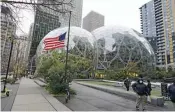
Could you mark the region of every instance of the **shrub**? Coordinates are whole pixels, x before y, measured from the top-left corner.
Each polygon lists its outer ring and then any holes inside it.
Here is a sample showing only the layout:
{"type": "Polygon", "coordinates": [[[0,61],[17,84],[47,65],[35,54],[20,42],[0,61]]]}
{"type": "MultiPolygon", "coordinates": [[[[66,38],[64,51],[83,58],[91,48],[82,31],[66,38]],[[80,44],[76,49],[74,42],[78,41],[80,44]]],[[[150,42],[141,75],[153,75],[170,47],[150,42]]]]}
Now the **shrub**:
{"type": "MultiPolygon", "coordinates": [[[[16,79],[14,78],[9,78],[5,81],[8,83],[14,84],[16,81],[16,79]]],[[[5,79],[4,78],[4,80],[5,80],[5,79]]]]}
{"type": "Polygon", "coordinates": [[[77,77],[79,79],[86,79],[87,77],[87,76],[82,74],[78,74],[77,77]]]}
{"type": "MultiPolygon", "coordinates": [[[[35,74],[38,74],[45,79],[47,83],[48,83],[47,88],[51,93],[56,94],[64,92],[68,85],[68,82],[71,82],[74,77],[76,77],[77,74],[81,74],[81,72],[86,70],[91,67],[90,61],[89,60],[82,57],[77,56],[73,55],[70,54],[68,59],[67,74],[65,77],[65,54],[63,53],[52,52],[52,54],[47,54],[49,55],[41,56],[42,57],[38,58],[37,67],[37,73],[35,74]]],[[[85,78],[84,75],[80,75],[77,77],[84,78],[85,78]]]]}

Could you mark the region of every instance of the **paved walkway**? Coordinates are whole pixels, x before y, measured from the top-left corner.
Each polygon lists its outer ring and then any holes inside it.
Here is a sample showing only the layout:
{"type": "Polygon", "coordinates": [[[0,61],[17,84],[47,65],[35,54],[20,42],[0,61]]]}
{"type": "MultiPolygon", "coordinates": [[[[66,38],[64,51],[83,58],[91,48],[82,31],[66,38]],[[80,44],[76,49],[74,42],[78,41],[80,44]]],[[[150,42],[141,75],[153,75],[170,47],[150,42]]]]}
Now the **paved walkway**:
{"type": "MultiPolygon", "coordinates": [[[[3,96],[1,96],[1,111],[11,111],[13,104],[14,101],[19,87],[19,84],[14,84],[10,85],[12,84],[8,84],[6,85],[9,90],[11,90],[10,93],[9,97],[3,96]]],[[[1,83],[1,90],[3,90],[4,83],[1,83]]]]}
{"type": "Polygon", "coordinates": [[[49,94],[42,88],[35,83],[32,79],[24,78],[22,78],[21,81],[17,94],[17,95],[14,102],[12,109],[12,111],[71,111],[67,107],[60,102],[49,94]]]}
{"type": "MultiPolygon", "coordinates": [[[[81,93],[86,99],[86,94],[90,94],[94,97],[95,96],[101,98],[99,99],[103,99],[107,101],[108,99],[111,102],[110,100],[114,100],[115,98],[116,102],[115,103],[113,102],[115,104],[120,105],[118,106],[125,105],[127,106],[124,106],[124,108],[119,107],[115,110],[113,111],[124,111],[128,109],[128,111],[134,110],[135,106],[135,101],[130,100],[127,98],[132,96],[122,97],[121,97],[117,95],[113,95],[109,93],[104,92],[102,91],[100,92],[97,90],[87,87],[74,83],[73,82],[72,88],[81,93]],[[78,90],[78,88],[81,88],[81,90],[78,90]],[[107,95],[102,95],[105,93],[107,95]],[[82,92],[84,91],[86,90],[86,92],[82,92]]],[[[175,110],[175,109],[171,102],[166,102],[164,107],[162,107],[151,105],[147,105],[147,110],[150,111],[170,111],[175,110]]],[[[106,90],[110,90],[112,91],[114,90],[121,91],[121,93],[126,93],[124,92],[128,93],[126,92],[128,91],[114,87],[99,85],[92,84],[83,82],[80,83],[82,84],[91,85],[106,89],[106,90]]],[[[110,111],[112,110],[110,107],[110,111]]],[[[134,92],[133,94],[135,94],[134,92]]]]}
{"type": "MultiPolygon", "coordinates": [[[[81,85],[76,83],[72,82],[71,88],[75,90],[77,94],[77,95],[71,97],[71,101],[70,99],[69,103],[65,104],[67,107],[74,111],[135,111],[135,101],[130,100],[122,97],[98,90],[81,85]]],[[[163,111],[167,110],[166,108],[156,107],[151,105],[147,105],[146,107],[147,111],[163,111]]],[[[64,97],[57,97],[60,101],[64,102],[64,97]]]]}

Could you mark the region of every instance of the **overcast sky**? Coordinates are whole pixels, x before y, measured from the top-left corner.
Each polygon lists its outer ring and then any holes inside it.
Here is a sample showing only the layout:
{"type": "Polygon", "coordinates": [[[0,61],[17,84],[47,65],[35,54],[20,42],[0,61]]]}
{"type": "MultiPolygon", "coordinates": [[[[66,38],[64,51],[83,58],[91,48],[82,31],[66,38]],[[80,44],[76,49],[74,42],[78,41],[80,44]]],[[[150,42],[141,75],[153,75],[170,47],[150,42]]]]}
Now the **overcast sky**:
{"type": "Polygon", "coordinates": [[[83,7],[83,17],[87,15],[87,13],[91,10],[93,10],[100,13],[105,16],[105,25],[113,25],[117,24],[122,25],[133,28],[139,31],[140,33],[140,13],[139,8],[144,4],[152,0],[84,0],[83,7]]]}
{"type": "MultiPolygon", "coordinates": [[[[86,16],[91,10],[95,11],[105,16],[105,25],[124,25],[124,26],[133,28],[138,31],[140,32],[140,16],[139,7],[141,7],[141,6],[151,0],[83,0],[83,13],[82,17],[86,16]]],[[[27,14],[23,12],[23,16],[28,15],[24,18],[25,22],[20,26],[24,26],[22,28],[25,33],[28,33],[29,31],[30,24],[33,22],[33,14],[29,11],[28,10],[27,14]]],[[[21,32],[17,33],[20,34],[20,33],[21,32]]]]}

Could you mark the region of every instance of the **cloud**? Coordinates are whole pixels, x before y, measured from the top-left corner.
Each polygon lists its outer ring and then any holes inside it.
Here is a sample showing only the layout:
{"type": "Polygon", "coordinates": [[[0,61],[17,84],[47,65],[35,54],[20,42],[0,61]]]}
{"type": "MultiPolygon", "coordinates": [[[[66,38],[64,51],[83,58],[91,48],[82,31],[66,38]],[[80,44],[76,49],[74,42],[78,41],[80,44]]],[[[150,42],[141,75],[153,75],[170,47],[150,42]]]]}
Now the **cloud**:
{"type": "Polygon", "coordinates": [[[133,28],[138,31],[140,32],[140,13],[139,9],[141,6],[151,0],[84,0],[83,7],[83,17],[87,15],[91,10],[93,10],[105,16],[105,25],[113,25],[117,24],[122,25],[133,28]]]}
{"type": "MultiPolygon", "coordinates": [[[[139,7],[140,7],[146,3],[150,1],[151,0],[83,0],[83,15],[82,17],[86,16],[91,10],[93,10],[105,16],[105,25],[118,25],[116,24],[122,25],[133,28],[134,29],[140,32],[140,16],[139,7]]],[[[30,24],[33,22],[34,18],[34,14],[28,11],[29,12],[23,12],[24,16],[23,21],[21,27],[25,33],[27,33],[29,32],[30,24]]],[[[19,34],[22,32],[18,31],[20,32],[19,34]]]]}

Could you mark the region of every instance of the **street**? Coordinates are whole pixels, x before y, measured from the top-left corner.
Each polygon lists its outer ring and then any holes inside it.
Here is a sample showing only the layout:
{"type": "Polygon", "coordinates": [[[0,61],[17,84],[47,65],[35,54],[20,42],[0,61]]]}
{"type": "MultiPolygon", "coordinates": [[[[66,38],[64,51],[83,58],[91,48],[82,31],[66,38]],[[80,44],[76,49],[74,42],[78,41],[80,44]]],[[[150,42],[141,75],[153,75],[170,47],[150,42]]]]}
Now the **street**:
{"type": "MultiPolygon", "coordinates": [[[[11,111],[12,106],[16,96],[18,90],[19,84],[15,84],[11,85],[12,84],[7,84],[7,88],[10,90],[12,90],[10,93],[9,97],[4,96],[6,97],[1,97],[1,111],[11,111]]],[[[1,92],[3,89],[4,85],[1,81],[1,92]]]]}
{"type": "MultiPolygon", "coordinates": [[[[66,97],[56,97],[69,108],[74,111],[135,111],[135,102],[121,97],[104,92],[94,89],[77,84],[73,82],[71,86],[71,88],[75,90],[77,94],[78,95],[73,96],[67,105],[65,102],[64,98],[66,97]]],[[[145,108],[149,111],[155,111],[153,110],[160,111],[164,111],[168,109],[165,107],[156,107],[149,105],[145,108]]]]}

